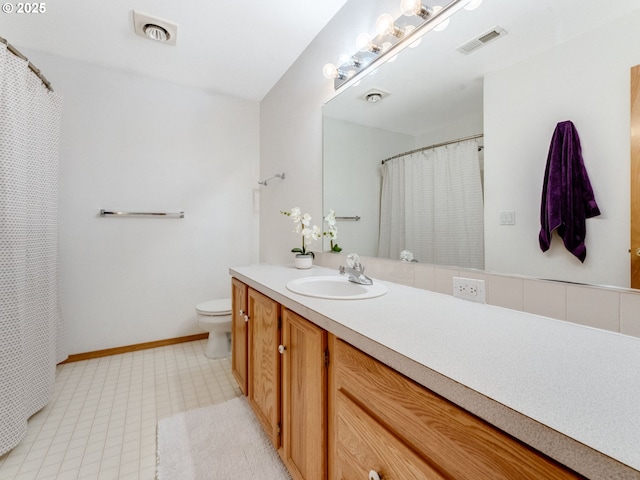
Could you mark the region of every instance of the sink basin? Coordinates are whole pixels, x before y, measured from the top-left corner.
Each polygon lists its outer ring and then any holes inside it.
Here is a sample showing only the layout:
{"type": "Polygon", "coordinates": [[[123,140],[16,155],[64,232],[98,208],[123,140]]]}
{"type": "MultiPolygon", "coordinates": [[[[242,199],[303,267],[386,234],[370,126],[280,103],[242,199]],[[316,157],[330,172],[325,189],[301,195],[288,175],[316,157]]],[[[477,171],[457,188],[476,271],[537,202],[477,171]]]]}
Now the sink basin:
{"type": "Polygon", "coordinates": [[[328,299],[335,299],[352,300],[373,298],[384,295],[387,291],[386,287],[378,282],[371,285],[361,285],[349,281],[347,276],[313,276],[293,280],[287,283],[286,287],[292,292],[307,296],[328,299]]]}

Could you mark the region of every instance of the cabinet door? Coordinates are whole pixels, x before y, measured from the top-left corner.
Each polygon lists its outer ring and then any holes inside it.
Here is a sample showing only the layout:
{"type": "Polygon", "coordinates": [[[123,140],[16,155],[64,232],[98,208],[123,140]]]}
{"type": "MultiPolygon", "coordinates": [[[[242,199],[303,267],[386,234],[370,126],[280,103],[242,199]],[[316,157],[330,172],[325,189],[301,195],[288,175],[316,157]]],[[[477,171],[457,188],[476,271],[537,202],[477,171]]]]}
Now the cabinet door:
{"type": "Polygon", "coordinates": [[[294,480],[324,480],[326,476],[327,455],[326,457],[327,379],[326,357],[327,353],[327,335],[325,331],[289,310],[283,308],[282,340],[281,354],[282,358],[282,448],[280,453],[294,480]]]}
{"type": "Polygon", "coordinates": [[[247,361],[248,337],[247,321],[248,317],[247,300],[247,291],[248,287],[243,283],[232,277],[232,347],[231,351],[232,359],[232,373],[244,395],[248,395],[248,365],[247,361]]]}
{"type": "Polygon", "coordinates": [[[280,342],[280,330],[279,326],[280,312],[280,305],[276,302],[249,287],[248,291],[249,331],[249,378],[248,383],[249,401],[256,415],[277,450],[280,445],[280,357],[278,350],[280,342]]]}

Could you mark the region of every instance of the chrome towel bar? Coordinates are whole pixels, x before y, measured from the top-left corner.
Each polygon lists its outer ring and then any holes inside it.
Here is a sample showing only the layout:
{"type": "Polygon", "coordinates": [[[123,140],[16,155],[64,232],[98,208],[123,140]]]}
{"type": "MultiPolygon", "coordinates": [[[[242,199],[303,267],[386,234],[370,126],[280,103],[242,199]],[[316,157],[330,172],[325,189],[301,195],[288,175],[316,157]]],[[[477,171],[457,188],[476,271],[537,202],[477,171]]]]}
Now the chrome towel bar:
{"type": "Polygon", "coordinates": [[[358,221],[362,218],[361,217],[356,215],[357,216],[336,216],[335,219],[338,220],[351,220],[358,221]]]}
{"type": "Polygon", "coordinates": [[[108,211],[101,208],[100,213],[100,217],[111,216],[149,216],[156,217],[179,218],[184,218],[184,211],[176,212],[134,212],[112,211],[108,211]]]}

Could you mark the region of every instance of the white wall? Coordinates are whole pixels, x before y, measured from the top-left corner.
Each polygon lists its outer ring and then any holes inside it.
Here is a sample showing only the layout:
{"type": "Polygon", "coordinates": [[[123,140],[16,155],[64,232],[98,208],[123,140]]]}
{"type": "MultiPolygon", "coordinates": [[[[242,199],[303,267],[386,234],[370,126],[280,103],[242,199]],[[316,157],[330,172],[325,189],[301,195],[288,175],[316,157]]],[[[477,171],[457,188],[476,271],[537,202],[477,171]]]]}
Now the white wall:
{"type": "Polygon", "coordinates": [[[259,125],[259,104],[252,103],[36,52],[25,52],[64,97],[60,187],[60,235],[62,266],[62,298],[71,354],[193,334],[202,332],[195,323],[194,307],[199,302],[230,295],[229,266],[258,261],[257,197],[259,125]],[[98,213],[101,208],[130,211],[185,211],[185,219],[145,218],[99,218],[98,213]]]}
{"type": "Polygon", "coordinates": [[[569,42],[554,50],[502,71],[488,75],[485,79],[485,220],[486,270],[501,272],[516,272],[537,277],[622,286],[629,286],[629,164],[630,160],[629,89],[630,67],[640,63],[640,51],[637,47],[637,27],[640,17],[636,14],[597,31],[569,42]],[[550,250],[543,254],[538,243],[540,200],[548,149],[556,123],[566,120],[573,121],[580,136],[584,160],[602,215],[587,220],[587,257],[584,265],[566,250],[559,237],[554,236],[550,250]],[[499,226],[500,211],[516,211],[516,226],[499,226]]]}

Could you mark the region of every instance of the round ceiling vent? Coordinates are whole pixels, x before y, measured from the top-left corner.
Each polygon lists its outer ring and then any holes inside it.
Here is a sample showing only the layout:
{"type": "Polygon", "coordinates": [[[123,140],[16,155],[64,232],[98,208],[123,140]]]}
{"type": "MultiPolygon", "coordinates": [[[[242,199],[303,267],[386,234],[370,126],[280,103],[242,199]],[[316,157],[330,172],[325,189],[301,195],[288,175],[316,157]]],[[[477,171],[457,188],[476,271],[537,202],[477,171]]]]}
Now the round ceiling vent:
{"type": "Polygon", "coordinates": [[[177,25],[169,21],[165,20],[133,10],[134,30],[136,35],[162,43],[166,45],[176,45],[177,29],[177,25]]]}
{"type": "Polygon", "coordinates": [[[145,35],[149,38],[153,40],[161,42],[165,42],[169,40],[170,36],[167,30],[162,27],[158,25],[152,24],[146,24],[143,28],[145,35]]]}

